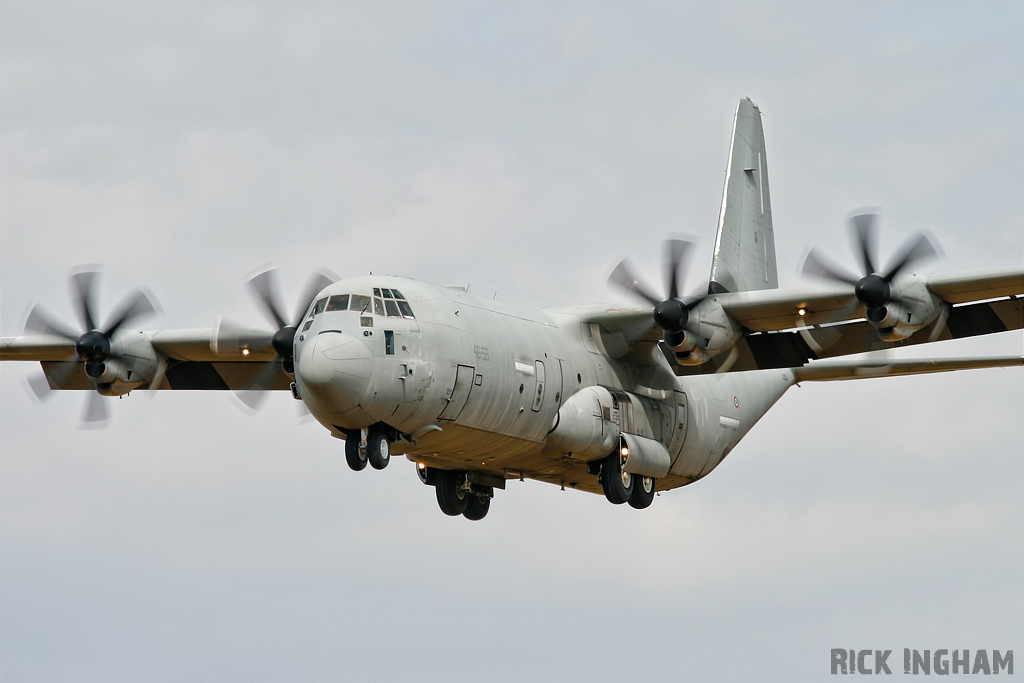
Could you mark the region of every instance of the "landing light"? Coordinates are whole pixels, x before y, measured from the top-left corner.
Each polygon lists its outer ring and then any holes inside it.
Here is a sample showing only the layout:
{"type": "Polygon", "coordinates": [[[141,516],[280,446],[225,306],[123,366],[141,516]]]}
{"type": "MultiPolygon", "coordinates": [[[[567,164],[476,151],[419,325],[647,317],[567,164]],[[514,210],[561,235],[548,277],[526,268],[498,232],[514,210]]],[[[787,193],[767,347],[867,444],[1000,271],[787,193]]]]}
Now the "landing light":
{"type": "Polygon", "coordinates": [[[425,469],[426,467],[425,463],[419,462],[417,463],[417,467],[421,470],[425,469]]]}
{"type": "Polygon", "coordinates": [[[242,354],[243,356],[247,356],[250,355],[250,350],[247,348],[243,348],[242,350],[242,354]]]}
{"type": "Polygon", "coordinates": [[[627,446],[623,446],[620,450],[620,454],[624,457],[628,457],[629,454],[629,450],[627,446]]]}
{"type": "Polygon", "coordinates": [[[799,310],[798,308],[798,313],[800,316],[804,316],[806,313],[806,309],[802,308],[800,308],[799,310]]]}

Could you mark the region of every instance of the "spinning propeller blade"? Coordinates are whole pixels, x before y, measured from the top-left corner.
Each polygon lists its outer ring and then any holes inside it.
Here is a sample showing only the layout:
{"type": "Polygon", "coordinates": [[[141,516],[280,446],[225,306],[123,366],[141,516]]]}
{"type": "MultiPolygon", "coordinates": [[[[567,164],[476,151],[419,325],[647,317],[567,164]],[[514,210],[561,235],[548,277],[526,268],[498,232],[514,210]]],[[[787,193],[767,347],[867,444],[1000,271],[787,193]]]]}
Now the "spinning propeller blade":
{"type": "Polygon", "coordinates": [[[665,343],[672,347],[680,346],[685,341],[690,311],[706,298],[706,294],[683,301],[680,297],[680,284],[683,279],[683,264],[693,245],[691,241],[674,238],[666,240],[664,249],[666,289],[669,295],[664,299],[657,297],[641,284],[635,275],[628,259],[623,259],[617,263],[609,276],[610,283],[631,294],[646,301],[654,306],[653,323],[663,330],[665,343]]]}
{"type": "MultiPolygon", "coordinates": [[[[59,336],[75,344],[68,358],[50,370],[50,376],[57,385],[61,385],[83,360],[87,363],[101,363],[108,359],[119,359],[122,355],[111,347],[111,340],[121,328],[134,320],[159,311],[151,296],[140,290],[131,293],[116,310],[107,325],[101,330],[97,324],[95,288],[99,273],[93,270],[85,270],[71,274],[69,278],[69,287],[73,305],[84,332],[77,334],[63,323],[56,321],[40,304],[33,307],[26,320],[25,331],[38,334],[59,336]]],[[[104,426],[108,419],[107,407],[103,396],[97,392],[92,392],[88,395],[81,421],[96,426],[104,426]]],[[[29,387],[39,400],[47,400],[52,393],[47,378],[41,375],[29,378],[29,387]]]]}
{"type": "Polygon", "coordinates": [[[247,285],[261,310],[276,329],[269,339],[253,339],[250,331],[244,332],[223,324],[218,333],[218,345],[237,344],[243,337],[262,345],[268,343],[272,346],[279,359],[266,363],[247,389],[234,392],[238,399],[252,410],[258,409],[267,395],[266,390],[272,386],[275,377],[283,365],[289,373],[294,353],[294,337],[315,297],[326,287],[339,279],[327,270],[314,272],[300,295],[292,324],[286,319],[279,304],[281,298],[276,269],[270,268],[259,273],[248,280],[247,285]]]}
{"type": "MultiPolygon", "coordinates": [[[[864,274],[858,278],[837,267],[815,249],[809,251],[803,265],[802,274],[853,285],[853,299],[863,304],[867,311],[876,311],[884,314],[884,308],[891,302],[899,303],[901,299],[892,292],[891,285],[894,279],[912,263],[936,256],[939,252],[932,239],[922,233],[913,234],[896,253],[889,267],[881,274],[876,267],[875,250],[876,235],[879,218],[878,214],[866,213],[852,216],[849,220],[849,229],[855,253],[859,256],[864,274]]],[[[880,315],[873,319],[881,320],[880,315]]]]}

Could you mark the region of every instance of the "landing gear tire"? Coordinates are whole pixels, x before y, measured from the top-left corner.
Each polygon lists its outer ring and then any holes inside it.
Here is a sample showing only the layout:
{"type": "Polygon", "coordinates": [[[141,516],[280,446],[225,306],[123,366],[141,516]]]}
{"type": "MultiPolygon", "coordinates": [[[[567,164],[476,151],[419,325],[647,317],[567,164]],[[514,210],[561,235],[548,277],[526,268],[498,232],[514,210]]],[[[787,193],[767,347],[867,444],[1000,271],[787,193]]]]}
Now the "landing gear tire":
{"type": "Polygon", "coordinates": [[[644,509],[650,506],[654,499],[655,495],[655,479],[651,477],[644,477],[634,476],[634,484],[633,491],[628,501],[629,505],[636,509],[644,509]]]}
{"type": "Polygon", "coordinates": [[[365,454],[360,452],[360,438],[354,434],[349,434],[345,440],[345,448],[346,460],[351,469],[357,471],[363,470],[366,466],[367,462],[367,458],[365,454]]]}
{"type": "Polygon", "coordinates": [[[489,509],[491,497],[487,495],[477,495],[471,494],[468,497],[463,515],[469,520],[475,521],[483,519],[486,515],[489,509]]]}
{"type": "Polygon", "coordinates": [[[461,515],[467,510],[468,498],[472,495],[464,489],[465,473],[447,470],[439,470],[436,475],[435,491],[439,506],[443,513],[450,516],[456,516],[461,515]]]}
{"type": "Polygon", "coordinates": [[[371,428],[367,435],[367,458],[371,467],[377,470],[381,470],[385,468],[390,461],[390,440],[383,430],[375,428],[371,428]]]}
{"type": "Polygon", "coordinates": [[[601,482],[606,498],[612,503],[617,505],[625,503],[630,500],[634,490],[636,478],[621,469],[625,459],[617,450],[602,460],[601,482]]]}

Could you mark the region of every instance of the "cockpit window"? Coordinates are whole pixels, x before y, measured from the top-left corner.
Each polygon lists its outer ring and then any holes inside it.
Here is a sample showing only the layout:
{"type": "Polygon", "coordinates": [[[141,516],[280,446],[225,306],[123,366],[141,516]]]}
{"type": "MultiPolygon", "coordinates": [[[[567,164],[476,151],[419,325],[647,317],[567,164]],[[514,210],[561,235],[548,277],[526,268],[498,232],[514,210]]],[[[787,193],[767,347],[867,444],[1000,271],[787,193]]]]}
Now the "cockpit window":
{"type": "Polygon", "coordinates": [[[368,310],[371,304],[371,300],[369,296],[355,295],[356,294],[350,296],[349,310],[364,312],[368,310]]]}
{"type": "Polygon", "coordinates": [[[355,294],[334,295],[317,300],[312,306],[308,316],[312,317],[323,312],[348,311],[357,311],[365,314],[370,312],[372,305],[372,312],[376,315],[399,318],[415,319],[411,307],[398,290],[382,288],[374,288],[374,293],[379,293],[381,297],[372,297],[355,294]]]}
{"type": "Polygon", "coordinates": [[[327,312],[336,311],[344,311],[348,309],[349,299],[349,295],[337,295],[331,296],[325,309],[327,312]]]}
{"type": "Polygon", "coordinates": [[[373,288],[373,294],[378,297],[381,296],[381,290],[378,288],[373,288]]]}

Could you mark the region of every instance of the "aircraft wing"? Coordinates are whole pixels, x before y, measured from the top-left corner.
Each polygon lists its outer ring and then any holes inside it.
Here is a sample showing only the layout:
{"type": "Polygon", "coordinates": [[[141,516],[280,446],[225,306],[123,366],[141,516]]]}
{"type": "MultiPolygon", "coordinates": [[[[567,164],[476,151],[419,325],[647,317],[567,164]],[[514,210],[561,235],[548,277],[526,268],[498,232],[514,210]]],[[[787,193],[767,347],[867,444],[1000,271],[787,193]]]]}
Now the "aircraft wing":
{"type": "MultiPolygon", "coordinates": [[[[291,379],[280,369],[281,361],[269,343],[274,331],[260,328],[231,328],[230,333],[223,333],[219,327],[195,329],[163,330],[145,333],[152,347],[166,363],[162,376],[150,389],[175,390],[288,390],[291,379]],[[276,369],[268,369],[267,363],[277,365],[276,369]]],[[[0,339],[0,360],[40,361],[51,389],[74,390],[89,390],[94,387],[85,375],[83,362],[79,361],[70,372],[58,371],[58,366],[75,357],[74,342],[55,335],[35,335],[0,339]]]]}
{"type": "MultiPolygon", "coordinates": [[[[666,350],[666,356],[678,375],[702,374],[800,366],[812,360],[1021,329],[1024,323],[1024,267],[1008,267],[928,276],[927,287],[951,307],[933,324],[898,342],[883,342],[876,329],[864,320],[864,307],[851,298],[850,287],[841,285],[789,288],[713,295],[727,313],[744,327],[744,335],[733,348],[698,366],[679,366],[666,350]]],[[[640,342],[652,342],[661,338],[663,332],[653,325],[651,305],[612,303],[577,307],[571,311],[583,322],[600,326],[604,350],[614,352],[614,357],[621,357],[640,342]]]]}
{"type": "Polygon", "coordinates": [[[799,367],[816,360],[888,349],[896,349],[930,342],[984,335],[1003,331],[1024,329],[1024,298],[1009,298],[1001,300],[952,306],[946,316],[908,338],[895,342],[884,342],[878,337],[877,330],[864,320],[817,328],[810,327],[774,332],[758,332],[743,336],[733,349],[700,366],[674,366],[675,373],[680,376],[761,369],[799,367]]]}
{"type": "Polygon", "coordinates": [[[828,285],[717,294],[715,298],[730,317],[747,329],[753,331],[774,331],[794,328],[799,324],[807,325],[831,323],[861,317],[865,314],[863,305],[851,306],[852,288],[847,285],[828,285]],[[806,312],[802,317],[798,312],[802,309],[806,312]]]}
{"type": "Polygon", "coordinates": [[[1024,269],[1017,267],[979,270],[947,274],[937,274],[929,276],[926,280],[927,286],[935,295],[947,302],[956,304],[1024,294],[1024,269]]]}
{"type": "MultiPolygon", "coordinates": [[[[728,314],[747,329],[762,332],[790,329],[799,326],[819,325],[864,317],[864,305],[851,306],[851,286],[829,285],[719,294],[715,297],[728,314]],[[798,312],[801,308],[806,312],[802,317],[798,312]]],[[[1024,295],[1024,268],[1016,266],[1001,268],[932,275],[925,278],[926,286],[938,297],[951,305],[998,298],[1024,295]]]]}

